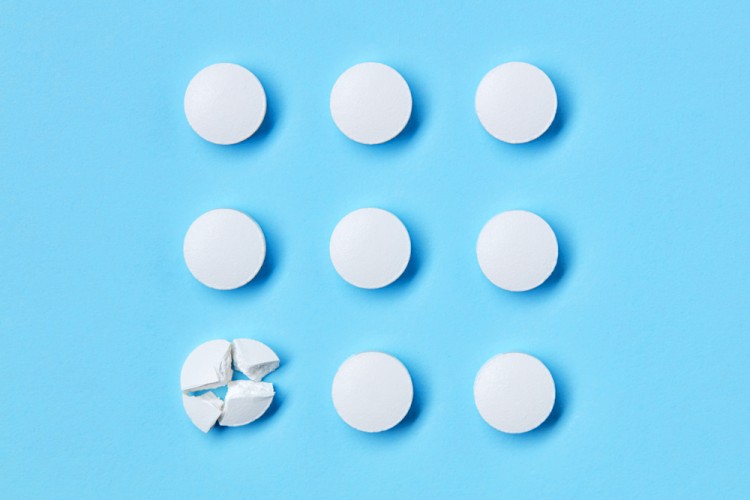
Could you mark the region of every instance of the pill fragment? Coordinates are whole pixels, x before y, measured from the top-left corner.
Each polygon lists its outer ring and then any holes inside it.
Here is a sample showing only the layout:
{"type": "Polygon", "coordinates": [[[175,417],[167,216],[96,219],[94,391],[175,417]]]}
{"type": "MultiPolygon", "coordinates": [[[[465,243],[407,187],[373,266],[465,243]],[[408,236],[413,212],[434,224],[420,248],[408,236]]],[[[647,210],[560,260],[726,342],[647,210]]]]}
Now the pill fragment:
{"type": "Polygon", "coordinates": [[[196,347],[188,356],[182,367],[181,376],[181,385],[182,391],[188,391],[192,392],[210,389],[226,385],[232,378],[233,372],[232,368],[231,343],[222,339],[207,342],[196,347]]]}
{"type": "Polygon", "coordinates": [[[477,89],[475,97],[475,111],[482,125],[491,135],[500,140],[512,144],[527,143],[541,136],[550,126],[554,120],[557,110],[557,96],[554,86],[548,76],[540,69],[530,64],[522,62],[509,62],[495,67],[484,76],[477,89]]]}
{"type": "Polygon", "coordinates": [[[402,421],[411,407],[413,396],[413,387],[411,378],[407,369],[398,359],[386,353],[370,351],[351,356],[340,366],[335,376],[332,387],[332,398],[334,406],[341,419],[350,426],[358,430],[371,433],[384,431],[392,428],[402,421]]]}
{"type": "Polygon", "coordinates": [[[336,126],[349,138],[359,143],[371,145],[384,143],[396,137],[407,125],[412,112],[412,97],[408,84],[396,70],[382,63],[366,62],[350,67],[335,82],[330,98],[330,111],[336,126]]]}
{"type": "Polygon", "coordinates": [[[483,365],[477,374],[474,385],[474,397],[476,406],[482,418],[490,425],[496,429],[506,433],[522,433],[530,431],[542,424],[549,416],[555,404],[555,386],[553,378],[546,366],[539,359],[527,354],[514,352],[496,355],[483,365]]]}
{"type": "Polygon", "coordinates": [[[254,278],[262,267],[266,253],[266,241],[260,226],[250,217],[242,212],[231,209],[216,209],[205,213],[196,219],[189,228],[184,240],[183,252],[185,261],[189,270],[198,281],[211,288],[222,290],[236,289],[246,284],[254,278]]]}
{"type": "Polygon", "coordinates": [[[210,142],[223,145],[236,144],[248,138],[258,130],[265,116],[266,110],[266,94],[258,78],[251,72],[240,65],[229,63],[219,63],[206,67],[193,77],[187,88],[184,99],[184,110],[189,124],[198,135],[210,142]]]}
{"type": "Polygon", "coordinates": [[[498,214],[485,224],[479,235],[476,248],[478,263],[484,275],[495,285],[506,290],[517,292],[530,290],[542,284],[551,274],[556,267],[558,256],[558,245],[556,237],[552,229],[546,221],[532,212],[521,210],[514,210],[498,214]]]}
{"type": "Polygon", "coordinates": [[[192,396],[183,394],[183,405],[186,413],[196,427],[206,433],[215,425],[222,412],[224,402],[212,392],[207,392],[197,396],[192,396]]]}
{"type": "Polygon", "coordinates": [[[380,208],[362,208],[354,211],[345,216],[335,227],[330,240],[330,257],[334,267],[340,276],[349,283],[360,288],[373,289],[385,287],[399,278],[407,267],[411,254],[411,242],[406,226],[393,214],[380,208]]]}
{"type": "Polygon", "coordinates": [[[272,384],[264,382],[257,382],[250,380],[237,380],[229,382],[223,410],[219,419],[219,425],[232,427],[245,425],[258,419],[267,411],[273,399],[275,393],[272,384]]]}
{"type": "Polygon", "coordinates": [[[279,359],[275,352],[264,344],[256,340],[250,339],[234,339],[232,348],[234,369],[244,374],[250,379],[254,381],[261,381],[264,376],[273,371],[279,367],[279,359]]]}

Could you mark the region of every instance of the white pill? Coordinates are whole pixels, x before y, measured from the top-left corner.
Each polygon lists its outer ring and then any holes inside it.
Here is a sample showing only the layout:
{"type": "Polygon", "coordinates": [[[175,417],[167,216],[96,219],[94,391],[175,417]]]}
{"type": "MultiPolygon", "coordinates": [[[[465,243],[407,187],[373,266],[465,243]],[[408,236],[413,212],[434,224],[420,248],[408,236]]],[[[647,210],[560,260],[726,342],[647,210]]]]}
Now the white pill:
{"type": "Polygon", "coordinates": [[[247,424],[260,418],[269,408],[275,394],[272,383],[258,382],[247,380],[236,380],[229,382],[224,402],[224,408],[219,420],[219,425],[233,427],[247,424]]]}
{"type": "Polygon", "coordinates": [[[256,381],[261,381],[265,375],[275,370],[279,367],[279,359],[275,352],[264,344],[256,340],[250,339],[235,339],[233,342],[232,352],[234,369],[244,374],[250,379],[256,381]]]}
{"type": "Polygon", "coordinates": [[[198,396],[190,396],[183,393],[183,405],[186,413],[196,427],[206,433],[215,425],[221,414],[224,402],[212,392],[207,392],[198,396]]]}
{"type": "Polygon", "coordinates": [[[412,105],[412,97],[408,84],[396,70],[384,64],[372,62],[368,62],[355,65],[345,71],[335,83],[330,96],[330,108],[333,119],[338,128],[349,138],[357,142],[370,145],[384,143],[396,137],[406,126],[411,115],[412,105]]]}
{"type": "Polygon", "coordinates": [[[482,418],[495,429],[508,433],[523,433],[534,429],[543,423],[551,413],[555,400],[555,386],[554,381],[547,367],[535,357],[521,353],[507,353],[494,356],[481,367],[475,379],[474,390],[475,404],[482,418]]]}
{"type": "Polygon", "coordinates": [[[546,221],[534,213],[521,210],[514,210],[501,213],[493,217],[481,230],[477,243],[477,258],[482,272],[495,285],[506,290],[517,292],[530,290],[542,284],[551,274],[556,267],[558,256],[558,244],[554,232],[546,221]]]}
{"type": "Polygon", "coordinates": [[[553,122],[557,109],[557,96],[554,86],[548,76],[536,66],[522,62],[509,62],[496,67],[486,74],[479,84],[475,98],[475,110],[482,125],[492,136],[507,143],[516,144],[529,142],[541,136],[553,122]]]}
{"type": "Polygon", "coordinates": [[[181,389],[185,392],[192,392],[215,388],[226,385],[231,379],[233,374],[232,365],[232,344],[225,340],[220,339],[207,342],[198,346],[189,354],[182,367],[181,374],[181,389]]]}
{"type": "Polygon", "coordinates": [[[385,287],[399,278],[408,265],[411,253],[411,241],[407,230],[403,224],[393,213],[377,208],[362,208],[348,214],[336,225],[330,240],[330,257],[334,267],[340,276],[349,283],[360,288],[373,289],[385,287]]]}
{"type": "Polygon", "coordinates": [[[189,124],[198,135],[210,142],[223,145],[236,144],[253,135],[261,125],[266,113],[266,95],[263,87],[255,75],[243,67],[236,64],[220,63],[206,67],[193,77],[187,88],[184,99],[184,109],[189,124]]]}
{"type": "Polygon", "coordinates": [[[406,415],[411,407],[413,396],[412,380],[405,366],[396,358],[388,354],[380,352],[364,352],[350,357],[340,366],[333,381],[332,396],[334,406],[341,419],[355,429],[365,432],[381,432],[396,426],[406,415]]]}
{"type": "Polygon", "coordinates": [[[189,270],[198,281],[211,288],[222,290],[239,288],[253,279],[262,267],[266,253],[266,242],[262,230],[254,220],[240,211],[229,209],[216,209],[205,213],[193,222],[185,236],[184,245],[184,257],[189,270]]]}

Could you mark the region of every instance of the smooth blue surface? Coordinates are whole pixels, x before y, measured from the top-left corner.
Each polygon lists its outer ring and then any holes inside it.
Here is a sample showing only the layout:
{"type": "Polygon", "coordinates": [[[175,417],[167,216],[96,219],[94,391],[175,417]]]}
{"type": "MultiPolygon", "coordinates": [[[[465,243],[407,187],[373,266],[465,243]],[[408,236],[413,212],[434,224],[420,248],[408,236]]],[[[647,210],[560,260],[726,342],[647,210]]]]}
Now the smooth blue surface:
{"type": "Polygon", "coordinates": [[[749,2],[645,2],[641,3],[563,2],[282,2],[276,1],[0,2],[0,374],[4,389],[0,420],[0,496],[6,498],[73,497],[332,498],[534,498],[744,497],[750,489],[750,313],[750,202],[749,2]],[[263,339],[282,356],[282,369],[268,377],[280,394],[272,415],[244,428],[199,433],[183,414],[178,381],[181,364],[193,347],[208,339],[241,337],[263,339]],[[401,71],[414,90],[414,119],[404,136],[381,148],[353,144],[336,129],[327,110],[331,84],[349,65],[370,60],[386,62],[401,71]],[[210,291],[191,278],[182,260],[182,238],[193,218],[216,206],[247,210],[265,229],[271,254],[259,280],[235,292],[210,291]],[[473,253],[477,234],[492,214],[519,207],[546,217],[560,237],[562,263],[552,282],[529,294],[512,294],[496,289],[481,275],[473,253]],[[337,366],[350,354],[369,349],[385,350],[403,359],[415,379],[417,403],[406,423],[385,435],[363,435],[345,426],[336,415],[328,393],[337,366]],[[472,401],[475,371],[494,354],[510,350],[530,352],[549,364],[561,393],[553,419],[539,431],[521,436],[502,435],[480,420],[472,401]],[[532,62],[548,72],[560,92],[560,114],[550,133],[528,146],[510,146],[495,141],[481,128],[473,110],[473,93],[484,72],[510,59],[532,62]],[[181,103],[187,83],[203,66],[224,60],[243,64],[258,74],[269,96],[269,116],[259,135],[237,147],[220,147],[203,142],[187,125],[181,103]],[[413,235],[415,256],[407,277],[391,288],[372,292],[354,289],[337,276],[328,259],[328,237],[342,215],[363,206],[380,206],[399,214],[413,235]]]}

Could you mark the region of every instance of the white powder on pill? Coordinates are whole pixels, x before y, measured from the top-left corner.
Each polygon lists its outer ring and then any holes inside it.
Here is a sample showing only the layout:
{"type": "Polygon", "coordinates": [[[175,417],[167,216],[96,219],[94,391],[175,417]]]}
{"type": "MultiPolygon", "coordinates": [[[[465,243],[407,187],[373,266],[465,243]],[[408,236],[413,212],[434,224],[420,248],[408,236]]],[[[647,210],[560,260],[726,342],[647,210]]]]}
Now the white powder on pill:
{"type": "Polygon", "coordinates": [[[483,273],[493,284],[506,290],[518,292],[532,289],[542,284],[551,274],[556,267],[558,256],[558,244],[554,232],[546,221],[534,213],[521,210],[514,210],[501,213],[492,218],[482,229],[478,238],[476,249],[478,262],[483,273]]]}
{"type": "Polygon", "coordinates": [[[260,226],[251,218],[240,211],[229,209],[216,209],[205,213],[193,222],[185,237],[183,250],[185,261],[190,271],[196,279],[205,285],[214,289],[225,290],[239,288],[253,279],[262,267],[266,253],[266,241],[260,226]]]}
{"type": "Polygon", "coordinates": [[[557,109],[557,95],[553,84],[547,75],[537,67],[523,62],[509,62],[496,67],[486,74],[478,86],[475,97],[475,110],[482,125],[491,135],[502,141],[514,144],[530,142],[543,134],[553,122],[557,109]]]}
{"type": "Polygon", "coordinates": [[[371,62],[356,65],[346,70],[335,82],[330,98],[330,111],[336,126],[348,137],[357,142],[370,145],[384,143],[396,137],[406,126],[411,115],[412,105],[412,97],[408,84],[396,70],[384,64],[371,62]]]}
{"type": "Polygon", "coordinates": [[[377,208],[363,208],[349,213],[336,225],[330,240],[330,257],[334,267],[340,276],[349,283],[360,288],[373,289],[385,287],[398,279],[407,267],[411,254],[411,241],[407,230],[403,224],[393,213],[377,208]]]}
{"type": "Polygon", "coordinates": [[[483,365],[476,376],[474,387],[474,397],[476,406],[483,419],[495,429],[508,433],[523,433],[534,429],[543,423],[551,413],[555,400],[555,386],[554,381],[547,367],[535,357],[522,353],[498,354],[483,365]]]}
{"type": "Polygon", "coordinates": [[[366,432],[381,432],[396,426],[406,415],[411,407],[413,396],[412,380],[405,366],[396,358],[388,354],[380,352],[364,352],[350,357],[340,366],[333,381],[332,396],[334,406],[341,419],[355,429],[366,432]]]}
{"type": "Polygon", "coordinates": [[[262,85],[255,75],[243,67],[236,64],[220,63],[206,67],[193,77],[187,88],[184,99],[184,109],[189,124],[198,135],[210,142],[223,145],[236,144],[248,138],[256,132],[265,117],[266,109],[266,95],[262,85]]]}

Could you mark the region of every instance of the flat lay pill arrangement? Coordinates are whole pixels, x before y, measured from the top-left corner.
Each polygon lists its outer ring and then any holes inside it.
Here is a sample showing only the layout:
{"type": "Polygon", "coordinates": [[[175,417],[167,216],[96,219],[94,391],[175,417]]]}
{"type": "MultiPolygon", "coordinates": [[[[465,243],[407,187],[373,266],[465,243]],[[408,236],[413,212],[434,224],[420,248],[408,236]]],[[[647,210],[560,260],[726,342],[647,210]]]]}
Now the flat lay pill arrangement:
{"type": "MultiPolygon", "coordinates": [[[[211,340],[193,349],[183,365],[181,379],[183,406],[190,420],[205,433],[215,425],[242,426],[258,419],[269,409],[275,394],[274,386],[262,379],[279,366],[279,358],[267,345],[252,339],[211,340]],[[211,390],[227,386],[223,400],[211,390]],[[233,380],[237,372],[247,378],[233,380]]],[[[344,214],[327,239],[332,267],[349,285],[369,290],[387,287],[399,279],[411,261],[412,243],[408,229],[398,215],[377,207],[363,207],[344,214]]],[[[396,70],[382,63],[366,62],[348,68],[334,83],[330,96],[330,114],[337,128],[352,141],[373,147],[392,140],[404,130],[412,114],[412,95],[407,82],[396,70]]],[[[219,290],[238,289],[253,280],[263,266],[267,251],[264,231],[251,215],[229,208],[218,208],[202,214],[190,226],[184,238],[183,254],[188,270],[202,285],[219,290]]],[[[553,229],[540,215],[524,210],[509,210],[493,216],[482,228],[476,239],[476,260],[481,271],[492,284],[510,292],[526,292],[542,285],[557,267],[559,245],[553,229]]],[[[340,418],[352,428],[369,433],[386,431],[398,425],[410,411],[415,389],[407,366],[390,354],[374,350],[352,355],[341,364],[332,382],[332,403],[340,418]]],[[[477,86],[474,111],[483,127],[495,138],[511,145],[535,141],[551,126],[557,111],[557,96],[553,83],[541,69],[525,62],[507,62],[489,71],[477,86]]],[[[512,434],[528,432],[545,423],[555,404],[555,385],[553,376],[541,360],[523,352],[494,354],[478,371],[474,386],[474,401],[479,414],[493,429],[512,434]]],[[[205,140],[220,145],[238,144],[253,135],[263,123],[267,107],[266,94],[259,79],[245,67],[221,62],[204,68],[189,82],[184,100],[185,115],[192,129],[205,140]]]]}

